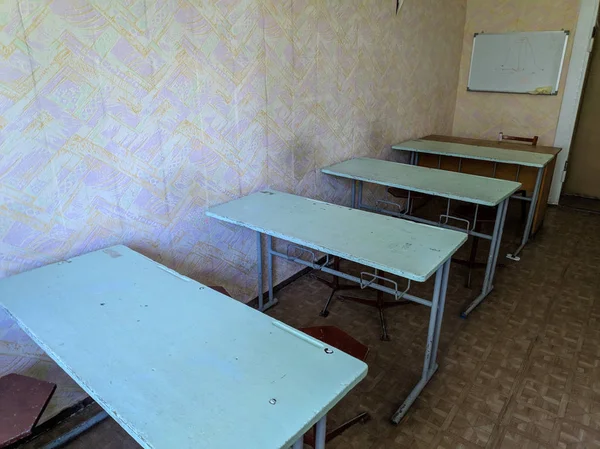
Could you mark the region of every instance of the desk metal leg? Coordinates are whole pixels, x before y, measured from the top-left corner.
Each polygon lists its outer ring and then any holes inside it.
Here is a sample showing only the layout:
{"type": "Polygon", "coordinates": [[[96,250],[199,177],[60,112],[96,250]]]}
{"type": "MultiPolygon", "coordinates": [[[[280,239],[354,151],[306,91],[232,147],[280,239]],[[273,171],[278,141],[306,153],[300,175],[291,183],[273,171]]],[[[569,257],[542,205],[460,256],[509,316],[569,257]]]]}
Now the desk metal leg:
{"type": "Polygon", "coordinates": [[[493,289],[493,283],[498,255],[500,248],[508,205],[509,198],[508,198],[498,205],[496,219],[489,252],[484,281],[481,293],[473,301],[461,314],[461,317],[465,318],[490,294],[493,289]]]}
{"type": "Polygon", "coordinates": [[[356,181],[354,180],[352,180],[352,188],[351,192],[352,198],[351,205],[352,203],[352,208],[356,208],[356,181]]]}
{"type": "Polygon", "coordinates": [[[268,280],[268,288],[269,302],[272,302],[274,297],[273,288],[273,267],[272,244],[272,236],[268,235],[267,238],[267,249],[268,257],[267,261],[268,265],[268,274],[267,272],[268,280]]]}
{"type": "Polygon", "coordinates": [[[511,254],[508,254],[506,257],[512,260],[519,261],[520,259],[519,255],[522,250],[527,243],[532,229],[534,219],[541,188],[544,168],[539,168],[538,171],[535,185],[533,195],[531,201],[530,208],[525,228],[520,246],[511,254]]]}
{"type": "Polygon", "coordinates": [[[269,291],[269,301],[264,305],[263,274],[263,252],[261,242],[261,233],[257,231],[257,248],[258,294],[258,310],[263,312],[278,303],[277,298],[274,298],[273,285],[273,265],[272,242],[272,237],[268,234],[267,239],[268,254],[267,263],[267,268],[268,272],[267,275],[269,291]]]}
{"type": "Polygon", "coordinates": [[[437,336],[434,340],[434,345],[432,351],[433,356],[430,362],[430,371],[433,370],[431,374],[437,369],[437,363],[436,361],[439,344],[439,338],[441,330],[446,297],[449,274],[451,263],[451,259],[448,263],[444,264],[444,269],[441,284],[440,299],[438,307],[438,311],[436,321],[437,336]]]}
{"type": "Polygon", "coordinates": [[[363,189],[363,183],[362,181],[358,181],[358,196],[357,203],[359,207],[362,203],[363,189]]]}
{"type": "Polygon", "coordinates": [[[267,250],[268,254],[267,263],[268,270],[267,277],[268,277],[269,301],[265,308],[271,307],[273,305],[277,303],[277,299],[274,297],[273,274],[273,254],[272,241],[273,239],[271,235],[267,235],[267,250]]]}
{"type": "Polygon", "coordinates": [[[315,442],[315,449],[325,449],[326,439],[327,434],[326,431],[326,420],[327,416],[325,415],[318,421],[316,425],[315,442]]]}
{"type": "Polygon", "coordinates": [[[303,437],[304,436],[300,437],[292,447],[292,449],[303,449],[304,446],[303,437]]]}
{"type": "Polygon", "coordinates": [[[499,229],[499,234],[496,243],[497,246],[495,252],[494,259],[492,262],[492,270],[491,275],[489,280],[490,290],[493,289],[493,284],[495,272],[497,265],[497,261],[499,256],[503,231],[505,225],[507,212],[508,210],[509,200],[508,198],[505,202],[504,212],[502,214],[501,221],[499,229]]]}
{"type": "Polygon", "coordinates": [[[429,327],[423,367],[421,379],[413,389],[403,403],[393,415],[391,419],[393,423],[398,424],[436,371],[438,367],[436,360],[445,302],[445,295],[447,288],[449,270],[451,258],[438,269],[436,274],[434,292],[431,307],[429,327]]]}
{"type": "Polygon", "coordinates": [[[411,151],[410,153],[409,164],[412,165],[418,165],[419,157],[419,153],[415,151],[411,151]]]}
{"type": "Polygon", "coordinates": [[[263,312],[264,308],[264,301],[263,278],[263,254],[261,240],[262,233],[257,231],[257,256],[258,278],[258,310],[263,312]]]}

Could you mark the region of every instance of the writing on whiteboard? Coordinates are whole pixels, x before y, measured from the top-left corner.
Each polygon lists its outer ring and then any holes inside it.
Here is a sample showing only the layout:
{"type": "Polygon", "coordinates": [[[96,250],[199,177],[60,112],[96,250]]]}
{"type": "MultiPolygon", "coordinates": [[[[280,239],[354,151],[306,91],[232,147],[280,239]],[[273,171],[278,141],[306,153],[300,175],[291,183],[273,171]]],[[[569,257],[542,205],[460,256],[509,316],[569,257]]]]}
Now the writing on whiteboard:
{"type": "Polygon", "coordinates": [[[555,94],[558,90],[560,78],[569,32],[561,31],[553,32],[529,32],[494,34],[488,34],[484,33],[475,35],[474,39],[468,87],[468,91],[477,91],[519,93],[542,95],[555,94]]]}

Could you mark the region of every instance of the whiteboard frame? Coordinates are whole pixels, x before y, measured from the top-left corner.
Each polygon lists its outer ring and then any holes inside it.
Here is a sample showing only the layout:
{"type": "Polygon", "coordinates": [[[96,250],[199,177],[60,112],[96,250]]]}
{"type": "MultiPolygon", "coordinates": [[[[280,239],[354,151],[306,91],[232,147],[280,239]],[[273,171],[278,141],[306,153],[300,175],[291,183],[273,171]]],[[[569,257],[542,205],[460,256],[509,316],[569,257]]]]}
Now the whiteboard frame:
{"type": "Polygon", "coordinates": [[[546,96],[556,96],[558,93],[566,56],[570,34],[570,30],[559,30],[566,35],[565,41],[561,58],[560,66],[556,83],[553,90],[550,94],[532,94],[528,92],[497,90],[471,89],[470,85],[473,67],[473,62],[475,54],[475,45],[477,36],[485,34],[486,35],[504,35],[528,33],[554,33],[558,31],[534,31],[528,32],[522,31],[506,33],[474,33],[472,50],[467,87],[467,92],[479,92],[494,93],[515,94],[537,95],[546,96]]]}

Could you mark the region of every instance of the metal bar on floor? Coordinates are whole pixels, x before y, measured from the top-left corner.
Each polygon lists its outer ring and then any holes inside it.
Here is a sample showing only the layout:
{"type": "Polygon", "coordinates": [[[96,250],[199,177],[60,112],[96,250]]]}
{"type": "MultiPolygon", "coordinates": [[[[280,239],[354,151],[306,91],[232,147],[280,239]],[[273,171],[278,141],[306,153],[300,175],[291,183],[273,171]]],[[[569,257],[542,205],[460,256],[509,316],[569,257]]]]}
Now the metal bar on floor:
{"type": "Polygon", "coordinates": [[[511,199],[521,200],[520,201],[532,202],[532,197],[528,197],[520,195],[513,195],[512,194],[511,199]]]}
{"type": "Polygon", "coordinates": [[[58,449],[63,447],[70,442],[79,436],[104,420],[108,418],[108,414],[103,410],[92,417],[81,423],[66,433],[49,443],[42,447],[42,449],[58,449]]]}

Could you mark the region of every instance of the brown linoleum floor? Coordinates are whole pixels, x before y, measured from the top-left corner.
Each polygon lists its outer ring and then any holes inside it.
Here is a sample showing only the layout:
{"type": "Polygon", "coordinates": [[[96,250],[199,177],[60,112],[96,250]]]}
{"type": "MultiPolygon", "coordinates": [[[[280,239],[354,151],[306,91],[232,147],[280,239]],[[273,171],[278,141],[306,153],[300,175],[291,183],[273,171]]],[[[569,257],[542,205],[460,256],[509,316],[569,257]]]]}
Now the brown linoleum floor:
{"type": "MultiPolygon", "coordinates": [[[[334,301],[329,318],[319,318],[318,313],[329,292],[328,287],[305,275],[278,293],[280,304],[268,313],[295,327],[324,324],[339,326],[370,347],[368,377],[330,413],[330,424],[338,423],[364,409],[373,416],[370,422],[353,427],[328,445],[328,449],[475,448],[527,449],[560,448],[600,448],[600,216],[569,209],[549,209],[544,229],[525,250],[518,264],[503,257],[511,247],[503,247],[500,261],[506,265],[497,272],[494,293],[466,320],[459,319],[459,313],[467,300],[476,294],[482,275],[476,275],[473,289],[464,288],[465,268],[452,264],[439,358],[439,370],[400,425],[393,426],[388,419],[418,379],[421,368],[429,309],[418,304],[389,309],[387,316],[392,342],[379,341],[379,324],[376,310],[354,303],[334,301]]],[[[106,421],[68,445],[69,449],[98,448],[139,448],[113,421],[106,421]]],[[[413,285],[413,291],[429,295],[431,285],[413,285]]],[[[26,445],[29,449],[40,447],[39,442],[26,445]]],[[[516,234],[508,232],[508,241],[516,234]]],[[[479,257],[486,257],[484,248],[479,257]]]]}

